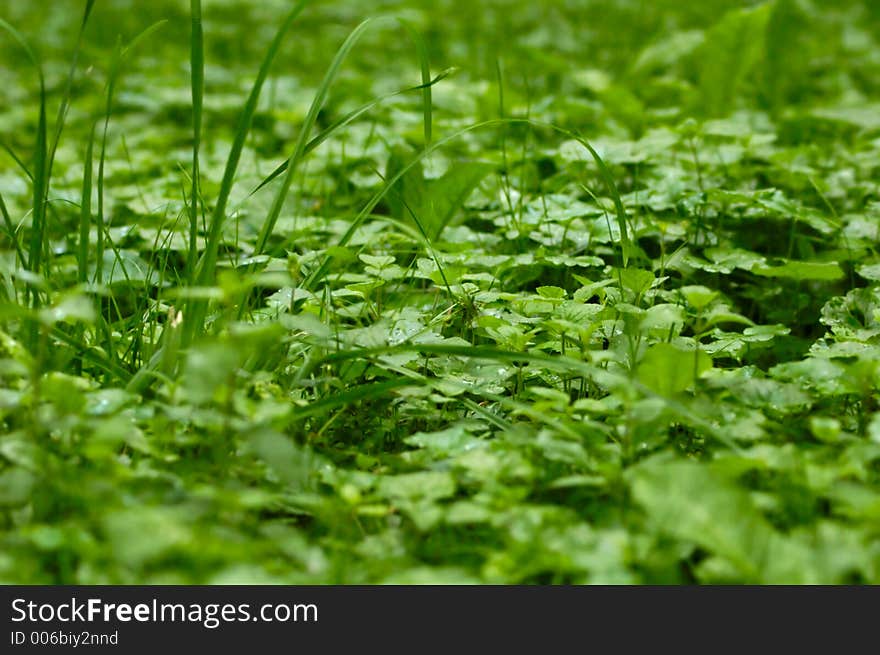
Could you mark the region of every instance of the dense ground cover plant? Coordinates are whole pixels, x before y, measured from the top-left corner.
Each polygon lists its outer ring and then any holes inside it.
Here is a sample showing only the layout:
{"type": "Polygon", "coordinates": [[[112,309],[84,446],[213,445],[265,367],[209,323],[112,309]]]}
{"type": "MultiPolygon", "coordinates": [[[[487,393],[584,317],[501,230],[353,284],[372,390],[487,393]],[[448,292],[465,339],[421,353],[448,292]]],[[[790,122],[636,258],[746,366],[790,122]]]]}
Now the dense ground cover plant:
{"type": "Polygon", "coordinates": [[[880,581],[880,58],[880,12],[871,1],[551,2],[247,2],[243,0],[51,3],[0,0],[3,77],[0,137],[0,581],[35,583],[441,583],[827,583],[880,581]]]}

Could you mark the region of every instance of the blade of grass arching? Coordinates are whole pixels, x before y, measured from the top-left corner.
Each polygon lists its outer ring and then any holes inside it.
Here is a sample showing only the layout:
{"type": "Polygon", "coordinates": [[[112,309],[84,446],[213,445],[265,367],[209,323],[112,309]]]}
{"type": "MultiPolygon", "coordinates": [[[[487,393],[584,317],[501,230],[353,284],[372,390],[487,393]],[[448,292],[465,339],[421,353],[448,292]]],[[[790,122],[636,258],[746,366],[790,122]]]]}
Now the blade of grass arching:
{"type": "MultiPolygon", "coordinates": [[[[400,388],[420,384],[434,388],[439,387],[435,381],[405,367],[388,366],[388,370],[398,373],[401,377],[381,382],[362,384],[339,393],[324,397],[310,403],[306,407],[297,408],[291,413],[290,418],[295,421],[314,415],[328,412],[345,407],[359,401],[385,397],[388,393],[400,388]]],[[[481,415],[488,421],[500,429],[506,430],[511,428],[511,424],[502,418],[492,413],[466,397],[458,397],[460,402],[476,413],[481,415]]],[[[472,387],[461,382],[462,391],[473,391],[472,387]]],[[[448,380],[443,383],[448,385],[448,380]]]]}
{"type": "Polygon", "coordinates": [[[190,59],[193,141],[190,208],[189,246],[185,274],[188,284],[193,285],[198,255],[198,245],[197,241],[198,231],[199,199],[199,155],[201,140],[202,116],[204,89],[204,49],[201,4],[201,0],[191,0],[191,55],[190,59]]]}
{"type": "MultiPolygon", "coordinates": [[[[39,113],[32,176],[32,224],[31,235],[27,257],[27,269],[39,276],[42,263],[42,253],[44,249],[47,178],[47,148],[46,95],[45,80],[42,67],[26,40],[14,27],[0,18],[0,28],[8,33],[24,51],[30,62],[37,69],[39,82],[39,113]]],[[[39,292],[32,286],[29,290],[30,304],[34,307],[40,306],[39,292]]],[[[31,346],[37,343],[39,326],[34,322],[30,327],[30,336],[31,346]]]]}
{"type": "Polygon", "coordinates": [[[427,46],[421,34],[408,22],[402,19],[397,20],[409,35],[415,46],[420,65],[422,83],[424,144],[425,149],[430,146],[432,139],[432,111],[433,113],[430,65],[428,50],[427,46]]]}
{"type": "MultiPolygon", "coordinates": [[[[523,415],[553,428],[558,432],[576,440],[581,439],[581,434],[565,423],[549,413],[537,409],[532,403],[522,402],[509,397],[491,393],[485,390],[477,388],[462,382],[444,380],[444,388],[457,387],[464,393],[469,392],[482,397],[504,407],[510,412],[523,415]]],[[[607,432],[611,430],[596,421],[580,421],[580,427],[591,426],[607,432]]],[[[470,409],[479,408],[484,416],[492,414],[471,401],[470,409]]],[[[495,420],[490,419],[495,425],[499,423],[498,417],[494,417],[495,420]]],[[[509,429],[513,426],[508,423],[502,429],[509,429]]],[[[442,393],[441,385],[435,385],[442,393]]],[[[465,397],[461,401],[468,401],[465,397]]]]}
{"type": "Polygon", "coordinates": [[[65,90],[56,118],[54,135],[47,164],[48,174],[50,178],[58,145],[62,134],[71,99],[74,79],[83,40],[83,35],[96,0],[87,0],[72,57],[71,64],[66,81],[65,90]]]}
{"type": "MultiPolygon", "coordinates": [[[[456,140],[474,131],[505,124],[522,124],[549,129],[578,142],[589,150],[603,172],[602,176],[608,190],[614,200],[617,211],[617,216],[621,231],[621,248],[625,262],[630,248],[626,223],[626,215],[619,192],[611,174],[598,154],[586,140],[573,132],[549,123],[528,118],[502,118],[487,120],[467,126],[431,144],[431,146],[419,152],[380,188],[372,196],[357,215],[353,218],[349,227],[336,244],[344,247],[354,235],[364,221],[373,211],[378,204],[404,175],[435,151],[456,140]]],[[[325,257],[320,265],[313,270],[303,282],[303,288],[311,290],[326,274],[330,261],[330,257],[325,257]]]]}
{"type": "Polygon", "coordinates": [[[331,87],[345,59],[374,19],[367,19],[357,26],[348,36],[335,55],[316,92],[302,126],[281,185],[277,190],[273,203],[260,231],[253,252],[254,256],[262,254],[287,198],[297,168],[304,156],[309,137],[331,87]]]}
{"type": "MultiPolygon", "coordinates": [[[[578,440],[581,436],[570,427],[555,417],[536,409],[532,404],[497,395],[475,387],[471,384],[445,379],[442,385],[438,384],[436,379],[429,378],[413,370],[380,361],[376,365],[400,375],[398,378],[379,383],[364,384],[349,390],[312,402],[305,408],[293,414],[294,420],[349,404],[365,398],[379,397],[383,394],[398,388],[420,384],[442,393],[450,387],[458,387],[459,391],[481,396],[505,407],[551,426],[561,433],[578,440]]],[[[459,401],[485,417],[499,428],[506,430],[512,427],[510,423],[494,415],[465,397],[460,397],[459,401]]],[[[354,350],[344,352],[350,354],[359,352],[354,350]]],[[[594,427],[601,427],[600,423],[593,423],[594,427]]],[[[471,352],[468,347],[463,352],[471,352]]],[[[498,360],[497,356],[490,358],[498,360]]]]}
{"type": "Polygon", "coordinates": [[[89,247],[90,243],[89,234],[92,220],[91,211],[91,205],[93,170],[94,125],[90,131],[85,155],[83,180],[80,207],[79,239],[77,252],[78,274],[78,280],[80,284],[84,284],[88,281],[87,277],[89,257],[89,247]]]}
{"type": "Polygon", "coordinates": [[[408,202],[404,199],[401,193],[400,199],[417,229],[417,232],[421,239],[432,260],[438,268],[439,273],[448,293],[452,296],[453,292],[449,283],[442,263],[437,255],[430,238],[425,229],[423,224],[408,202]]]}
{"type": "Polygon", "coordinates": [[[111,62],[107,85],[104,116],[98,167],[97,184],[97,207],[96,218],[97,222],[96,255],[96,265],[95,280],[102,280],[103,266],[105,220],[104,207],[104,176],[109,125],[113,110],[113,105],[115,90],[121,75],[123,65],[134,48],[158,30],[168,20],[160,20],[146,28],[132,39],[126,47],[118,42],[111,62]]]}
{"type": "Polygon", "coordinates": [[[121,56],[123,60],[127,59],[128,57],[134,49],[160,29],[164,24],[168,22],[168,19],[161,19],[150,25],[139,33],[125,46],[121,50],[121,56]]]}
{"type": "MultiPolygon", "coordinates": [[[[378,204],[402,178],[408,172],[435,151],[455,140],[473,131],[507,122],[507,119],[493,119],[468,126],[450,135],[432,143],[429,147],[422,150],[385,182],[381,188],[377,190],[357,215],[353,218],[349,227],[339,240],[336,245],[341,246],[347,245],[365,219],[370,215],[378,204]]],[[[325,256],[320,264],[307,276],[302,285],[304,289],[313,290],[314,286],[323,278],[327,271],[331,257],[325,256]]]]}
{"type": "MultiPolygon", "coordinates": [[[[261,91],[272,64],[292,23],[307,5],[310,0],[300,0],[287,15],[278,30],[265,55],[250,93],[240,116],[209,225],[204,251],[196,268],[194,279],[197,285],[205,286],[211,284],[215,273],[221,233],[226,219],[226,208],[245,142],[250,129],[261,91]]],[[[203,300],[193,300],[188,304],[184,313],[184,319],[182,342],[185,349],[203,329],[207,305],[203,300]]]]}
{"type": "MultiPolygon", "coordinates": [[[[508,430],[513,427],[510,422],[496,415],[468,398],[464,394],[470,393],[481,397],[503,406],[510,411],[519,413],[552,427],[557,431],[576,440],[581,438],[581,434],[556,417],[537,409],[530,403],[521,402],[511,398],[491,393],[467,383],[446,379],[439,385],[436,379],[430,378],[410,369],[383,362],[377,362],[381,367],[398,374],[400,378],[380,383],[365,384],[350,390],[355,393],[345,392],[321,399],[309,405],[304,411],[298,411],[293,414],[294,420],[348,404],[365,398],[380,397],[382,393],[406,386],[420,384],[429,387],[442,394],[451,387],[457,387],[463,395],[456,397],[457,400],[501,430],[508,430]]],[[[580,421],[580,427],[587,425],[608,433],[609,429],[597,421],[580,421]]]]}
{"type": "MultiPolygon", "coordinates": [[[[46,226],[46,210],[48,181],[47,158],[48,153],[46,109],[46,91],[41,82],[40,99],[40,104],[33,171],[33,203],[32,226],[30,244],[28,255],[28,269],[35,273],[40,274],[43,262],[42,257],[45,246],[46,226]]],[[[37,289],[32,289],[31,298],[31,305],[37,308],[40,304],[40,297],[37,289]]],[[[36,331],[38,326],[34,325],[34,341],[37,336],[36,331]]]]}
{"type": "Polygon", "coordinates": [[[8,144],[0,142],[0,147],[9,155],[22,171],[28,179],[29,181],[33,182],[33,175],[27,166],[8,144]]]}
{"type": "MultiPolygon", "coordinates": [[[[92,218],[91,213],[92,180],[93,164],[94,123],[89,134],[84,161],[84,169],[81,193],[79,231],[77,247],[77,279],[80,285],[85,285],[88,281],[89,232],[92,218]]],[[[76,337],[81,339],[86,327],[79,325],[76,329],[76,337]]],[[[81,374],[83,359],[78,359],[76,365],[77,374],[81,374]]],[[[96,298],[95,303],[95,314],[100,314],[100,304],[96,298]]]]}
{"type": "MultiPolygon", "coordinates": [[[[412,86],[382,95],[368,102],[347,114],[326,128],[310,140],[305,149],[304,154],[310,153],[335,133],[348,125],[358,118],[389,99],[401,95],[418,90],[422,90],[427,86],[434,86],[454,72],[454,67],[442,72],[424,84],[412,86]]],[[[255,188],[248,195],[252,196],[274,180],[287,170],[290,160],[288,159],[281,164],[255,188]]]]}
{"type": "Polygon", "coordinates": [[[483,390],[477,389],[473,385],[460,381],[445,379],[439,385],[440,379],[427,377],[423,374],[406,367],[383,361],[377,365],[423,385],[429,387],[442,394],[451,386],[458,386],[463,393],[455,398],[474,412],[482,416],[490,423],[502,430],[509,430],[512,426],[507,420],[495,414],[465,396],[469,392],[494,400],[499,397],[490,394],[486,394],[483,390]]]}
{"type": "MultiPolygon", "coordinates": [[[[516,213],[511,199],[513,196],[509,173],[510,169],[507,142],[507,132],[506,125],[502,125],[500,131],[500,145],[503,175],[502,182],[503,191],[508,213],[512,220],[516,220],[516,213]]],[[[496,82],[498,89],[498,115],[500,119],[504,120],[506,115],[505,106],[504,83],[504,74],[502,62],[500,58],[496,58],[495,65],[496,82]]]]}
{"type": "Polygon", "coordinates": [[[51,329],[50,333],[53,337],[66,344],[78,352],[83,359],[88,361],[108,375],[111,379],[123,384],[125,384],[131,377],[130,373],[117,363],[108,358],[106,354],[92,346],[86,344],[78,338],[64,331],[56,326],[51,329]]]}
{"type": "Polygon", "coordinates": [[[11,243],[16,253],[17,258],[21,266],[24,267],[26,263],[25,256],[18,238],[17,232],[6,207],[2,194],[0,194],[0,214],[2,214],[3,220],[11,243]]]}
{"type": "Polygon", "coordinates": [[[629,236],[628,232],[626,212],[619,192],[610,170],[595,149],[584,139],[573,133],[569,132],[567,133],[573,137],[583,146],[588,150],[599,168],[600,174],[614,202],[621,241],[620,245],[623,268],[628,267],[629,255],[631,249],[629,236]]]}
{"type": "MultiPolygon", "coordinates": [[[[97,196],[95,256],[95,271],[94,282],[102,283],[105,248],[105,238],[109,232],[109,226],[105,220],[104,203],[104,188],[106,155],[110,121],[113,111],[114,94],[122,73],[123,66],[134,48],[162,27],[166,20],[160,20],[146,28],[132,39],[126,47],[118,41],[111,62],[107,85],[103,123],[96,184],[97,196]]],[[[103,335],[106,351],[112,361],[115,352],[112,342],[109,317],[105,317],[97,322],[103,335]]],[[[111,242],[111,246],[118,262],[119,253],[111,242]]]]}
{"type": "Polygon", "coordinates": [[[104,213],[104,176],[109,125],[113,104],[113,97],[121,56],[121,45],[117,43],[116,49],[111,63],[106,95],[103,125],[99,155],[96,184],[97,196],[96,227],[95,282],[102,280],[103,272],[104,248],[104,232],[105,228],[104,213]]]}
{"type": "Polygon", "coordinates": [[[621,385],[629,384],[630,380],[625,376],[611,373],[595,365],[568,357],[534,352],[509,351],[491,346],[467,346],[427,343],[404,343],[398,345],[353,349],[329,353],[311,363],[310,370],[315,370],[324,365],[352,359],[368,358],[391,354],[416,352],[424,354],[455,356],[513,363],[518,362],[526,362],[547,367],[552,370],[585,376],[609,384],[617,380],[621,385]]]}
{"type": "MultiPolygon", "coordinates": [[[[308,360],[308,365],[297,371],[296,380],[301,380],[325,365],[351,360],[376,358],[380,356],[405,352],[432,355],[448,355],[505,362],[515,364],[525,362],[557,371],[584,377],[612,391],[627,392],[634,389],[645,397],[662,399],[667,406],[718,442],[735,452],[741,452],[741,448],[719,427],[696,413],[679,400],[657,394],[629,376],[612,372],[589,363],[564,356],[533,352],[513,352],[489,346],[465,346],[429,343],[404,343],[399,345],[346,350],[329,353],[321,357],[308,360]]],[[[526,407],[515,401],[482,393],[486,397],[522,410],[526,407]]]]}
{"type": "MultiPolygon", "coordinates": [[[[310,134],[331,87],[337,76],[342,65],[347,57],[370,25],[379,19],[367,19],[353,29],[338,50],[318,88],[300,131],[293,153],[289,159],[284,179],[276,194],[272,207],[260,231],[254,250],[255,255],[262,254],[287,198],[297,167],[305,155],[310,134]]],[[[423,93],[428,93],[428,105],[425,110],[426,125],[425,130],[426,139],[430,139],[430,71],[427,58],[427,49],[419,37],[414,37],[421,64],[423,93]]],[[[401,21],[404,26],[408,27],[406,23],[401,21]]],[[[426,143],[426,149],[430,146],[426,143]]]]}
{"type": "Polygon", "coordinates": [[[359,401],[377,398],[386,397],[390,391],[406,386],[412,386],[413,382],[405,378],[395,378],[387,381],[363,384],[329,396],[324,397],[300,408],[296,408],[292,414],[293,418],[298,419],[325,412],[352,404],[359,401]]]}

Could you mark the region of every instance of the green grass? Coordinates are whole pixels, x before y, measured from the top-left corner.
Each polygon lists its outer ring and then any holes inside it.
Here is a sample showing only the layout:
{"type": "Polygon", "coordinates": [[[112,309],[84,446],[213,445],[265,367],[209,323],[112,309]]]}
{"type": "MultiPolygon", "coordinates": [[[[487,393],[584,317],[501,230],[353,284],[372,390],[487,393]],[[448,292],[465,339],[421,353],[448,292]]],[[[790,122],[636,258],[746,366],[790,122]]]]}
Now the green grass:
{"type": "Polygon", "coordinates": [[[137,7],[122,1],[69,3],[48,14],[28,1],[0,0],[2,90],[0,142],[0,581],[14,583],[880,583],[880,121],[878,117],[880,17],[872,2],[638,2],[406,1],[326,3],[160,0],[137,7]]]}

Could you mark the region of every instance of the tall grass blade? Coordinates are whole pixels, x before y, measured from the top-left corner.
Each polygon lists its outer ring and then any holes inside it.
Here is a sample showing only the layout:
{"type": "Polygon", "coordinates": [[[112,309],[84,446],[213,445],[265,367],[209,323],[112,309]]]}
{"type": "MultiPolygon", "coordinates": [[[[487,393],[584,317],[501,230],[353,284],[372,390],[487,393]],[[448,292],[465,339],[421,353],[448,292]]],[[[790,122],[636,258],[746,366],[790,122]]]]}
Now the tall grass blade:
{"type": "Polygon", "coordinates": [[[403,26],[416,47],[420,65],[422,83],[424,144],[425,148],[429,147],[432,140],[433,119],[432,114],[433,110],[430,65],[428,49],[423,37],[410,23],[402,19],[398,19],[399,23],[403,26]]]}
{"type": "Polygon", "coordinates": [[[80,284],[85,284],[88,280],[89,247],[90,243],[90,228],[92,220],[91,210],[92,210],[91,202],[93,179],[93,159],[94,125],[90,132],[84,162],[84,168],[80,208],[79,239],[77,252],[78,274],[78,280],[80,284]]]}
{"type": "Polygon", "coordinates": [[[110,66],[106,94],[104,117],[98,168],[97,185],[97,212],[96,265],[95,280],[102,280],[104,252],[104,234],[106,227],[104,209],[104,176],[109,125],[113,110],[114,94],[122,72],[122,66],[135,47],[145,40],[159,29],[168,20],[160,20],[145,29],[133,38],[127,46],[118,43],[110,66]]]}
{"type": "MultiPolygon", "coordinates": [[[[310,153],[334,134],[374,108],[394,97],[418,90],[422,90],[427,86],[434,86],[454,72],[454,67],[442,72],[424,84],[412,86],[382,95],[368,102],[353,110],[323,130],[309,141],[305,148],[304,154],[310,153]]],[[[290,161],[289,157],[275,169],[250,192],[249,196],[253,195],[272,182],[288,169],[290,161]]]]}
{"type": "Polygon", "coordinates": [[[204,89],[204,51],[201,0],[191,0],[191,88],[192,110],[193,144],[190,201],[190,219],[189,248],[186,267],[186,278],[191,285],[194,281],[198,255],[198,242],[197,244],[200,188],[199,154],[201,142],[202,116],[204,89]]]}
{"type": "MultiPolygon", "coordinates": [[[[579,136],[565,130],[560,130],[576,139],[580,144],[588,150],[597,165],[604,183],[610,194],[615,206],[617,220],[621,241],[620,245],[623,267],[627,268],[631,246],[627,224],[627,215],[620,194],[610,170],[597,152],[589,142],[579,136]]],[[[553,128],[558,130],[561,128],[553,128]]]]}
{"type": "Polygon", "coordinates": [[[112,360],[102,351],[85,343],[81,340],[56,326],[51,329],[50,333],[52,337],[66,344],[76,351],[80,356],[105,373],[110,380],[124,384],[131,378],[130,373],[118,363],[112,360]]]}
{"type": "MultiPolygon", "coordinates": [[[[582,137],[570,131],[552,124],[528,118],[498,118],[484,121],[470,125],[432,143],[430,147],[424,149],[387,180],[383,186],[376,192],[353,219],[348,229],[336,244],[343,247],[349,242],[363,222],[373,211],[378,204],[403,177],[409,171],[438,149],[472,132],[494,126],[512,124],[523,124],[552,130],[576,141],[588,149],[599,167],[603,180],[616,206],[618,223],[621,231],[621,249],[624,261],[628,262],[629,241],[626,223],[626,213],[616,184],[610,171],[594,148],[582,137]]],[[[303,288],[312,289],[326,274],[330,261],[330,257],[325,257],[321,264],[312,271],[303,283],[303,288]]]]}
{"type": "Polygon", "coordinates": [[[287,198],[294,175],[305,154],[305,149],[312,129],[323,106],[330,88],[346,58],[374,19],[367,19],[360,24],[351,32],[337,52],[318,88],[302,126],[281,185],[278,189],[269,213],[263,224],[254,248],[254,255],[262,254],[287,198]]]}
{"type": "MultiPolygon", "coordinates": [[[[41,85],[40,96],[40,104],[35,151],[33,170],[34,175],[33,184],[33,203],[32,226],[30,238],[30,246],[28,254],[28,269],[33,272],[39,274],[42,266],[42,259],[44,244],[46,213],[46,198],[48,183],[47,157],[48,155],[46,107],[46,96],[45,87],[41,85]]],[[[39,295],[35,290],[32,295],[32,304],[36,307],[39,303],[39,295]]]]}
{"type": "Polygon", "coordinates": [[[15,152],[8,144],[0,142],[0,146],[13,160],[22,171],[28,179],[29,181],[33,182],[33,175],[27,165],[15,152]]]}
{"type": "Polygon", "coordinates": [[[118,43],[111,64],[106,93],[104,117],[99,156],[96,186],[97,190],[96,234],[95,277],[96,282],[102,280],[104,255],[104,232],[105,228],[104,213],[104,176],[109,125],[113,107],[113,97],[121,60],[121,45],[118,43]]]}
{"type": "MultiPolygon", "coordinates": [[[[105,218],[104,206],[105,166],[110,122],[113,112],[115,90],[120,80],[124,65],[134,48],[163,26],[166,20],[160,20],[146,28],[132,39],[127,46],[117,43],[108,78],[96,185],[97,191],[96,232],[95,272],[94,281],[99,284],[104,278],[104,263],[106,232],[109,227],[105,218]]],[[[99,325],[104,334],[105,348],[112,362],[115,356],[109,325],[110,317],[99,317],[99,325]]],[[[110,242],[116,261],[122,263],[117,248],[110,242]]]]}
{"type": "Polygon", "coordinates": [[[299,419],[327,412],[337,408],[348,406],[357,402],[377,398],[387,398],[389,393],[396,389],[413,384],[411,380],[404,378],[397,378],[381,382],[369,383],[353,387],[333,395],[324,397],[311,403],[305,407],[296,409],[292,417],[299,419]]]}
{"type": "MultiPolygon", "coordinates": [[[[27,269],[33,273],[40,274],[44,244],[46,195],[47,187],[47,134],[46,111],[46,86],[42,67],[33,51],[25,39],[14,27],[4,20],[0,18],[0,28],[12,37],[24,51],[30,62],[37,69],[39,80],[39,111],[32,176],[32,225],[27,260],[27,269]]],[[[39,291],[31,285],[29,290],[30,304],[35,307],[40,305],[39,291]]],[[[32,324],[30,338],[32,346],[37,342],[36,324],[32,324]]]]}
{"type": "Polygon", "coordinates": [[[4,200],[2,194],[0,194],[0,214],[2,214],[4,225],[7,231],[11,243],[16,253],[19,263],[23,268],[26,264],[26,259],[17,235],[16,229],[9,214],[4,200]]]}
{"type": "MultiPolygon", "coordinates": [[[[300,131],[293,153],[289,159],[284,179],[276,194],[273,204],[260,232],[253,253],[258,255],[263,253],[285,202],[297,167],[306,154],[310,135],[330,88],[335,80],[344,61],[368,28],[376,19],[367,19],[361,23],[350,33],[337,52],[319,86],[300,131]]],[[[423,41],[405,21],[400,21],[413,38],[419,55],[422,78],[422,89],[424,96],[425,107],[424,112],[426,148],[428,148],[431,135],[431,86],[430,69],[427,56],[427,49],[423,41]]]]}
{"type": "Polygon", "coordinates": [[[55,124],[55,131],[47,165],[49,178],[50,178],[58,145],[62,134],[72,95],[73,84],[81,50],[85,29],[96,0],[86,0],[83,17],[80,25],[65,86],[65,91],[58,112],[55,124]]]}
{"type": "MultiPolygon", "coordinates": [[[[346,59],[366,31],[378,19],[367,19],[354,28],[337,51],[315,95],[300,131],[293,153],[286,163],[285,175],[261,229],[254,248],[254,255],[263,254],[288,196],[297,167],[308,152],[309,138],[331,87],[346,59]]],[[[431,89],[432,83],[426,45],[416,31],[405,21],[397,19],[414,41],[420,62],[422,81],[421,88],[423,93],[425,149],[429,148],[431,137],[431,89]]],[[[247,293],[240,303],[240,315],[247,305],[247,293]]],[[[424,228],[419,224],[420,231],[426,235],[424,228]]]]}
{"type": "MultiPolygon", "coordinates": [[[[287,15],[279,28],[264,57],[256,79],[240,116],[215,205],[211,217],[204,251],[198,264],[194,280],[199,285],[209,285],[214,278],[222,228],[226,218],[226,208],[245,142],[250,129],[261,91],[272,64],[292,23],[307,5],[310,0],[300,0],[287,15]]],[[[186,347],[204,328],[206,305],[204,301],[196,300],[189,303],[184,314],[183,346],[186,347]]]]}

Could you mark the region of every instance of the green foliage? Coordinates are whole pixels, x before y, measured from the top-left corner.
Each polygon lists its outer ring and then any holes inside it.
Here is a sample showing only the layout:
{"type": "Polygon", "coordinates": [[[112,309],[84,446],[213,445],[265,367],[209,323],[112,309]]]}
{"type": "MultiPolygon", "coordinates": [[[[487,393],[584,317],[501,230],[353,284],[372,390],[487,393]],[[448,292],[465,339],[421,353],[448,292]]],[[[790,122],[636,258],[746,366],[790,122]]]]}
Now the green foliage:
{"type": "Polygon", "coordinates": [[[772,3],[765,3],[753,8],[739,9],[730,12],[706,32],[705,41],[698,55],[700,66],[699,84],[701,93],[700,106],[703,114],[710,116],[722,116],[730,113],[734,106],[734,100],[739,96],[743,81],[762,55],[763,45],[762,37],[771,13],[772,3]]]}
{"type": "MultiPolygon", "coordinates": [[[[423,166],[416,166],[406,171],[390,192],[389,204],[392,215],[401,220],[415,222],[431,242],[439,239],[443,231],[452,221],[456,213],[478,185],[489,174],[493,167],[479,162],[457,162],[441,176],[425,180],[423,166]]],[[[390,159],[386,171],[386,177],[392,177],[401,172],[406,162],[405,158],[395,153],[390,159]]]]}
{"type": "Polygon", "coordinates": [[[0,119],[0,583],[402,583],[880,583],[880,190],[877,173],[880,13],[863,0],[675,3],[552,3],[389,0],[377,3],[148,2],[82,1],[45,13],[38,3],[0,0],[3,84],[0,119]]]}
{"type": "Polygon", "coordinates": [[[661,395],[668,396],[690,388],[701,374],[712,368],[712,359],[699,349],[690,353],[667,343],[656,343],[650,347],[640,361],[638,371],[638,378],[640,382],[650,389],[661,395]]]}

